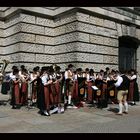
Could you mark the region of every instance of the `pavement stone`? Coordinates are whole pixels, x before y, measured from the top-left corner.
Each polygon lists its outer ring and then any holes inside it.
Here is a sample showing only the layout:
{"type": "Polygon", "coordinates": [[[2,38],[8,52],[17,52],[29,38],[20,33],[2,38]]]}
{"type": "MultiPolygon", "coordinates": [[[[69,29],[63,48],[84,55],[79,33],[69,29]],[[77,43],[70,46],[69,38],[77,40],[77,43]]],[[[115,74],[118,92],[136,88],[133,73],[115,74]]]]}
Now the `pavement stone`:
{"type": "Polygon", "coordinates": [[[42,116],[36,112],[38,112],[38,108],[30,109],[26,108],[28,107],[23,107],[19,110],[13,110],[7,101],[9,98],[9,96],[0,94],[0,103],[1,101],[0,110],[0,133],[140,133],[140,104],[138,101],[137,105],[133,106],[129,106],[129,114],[123,114],[123,116],[118,116],[112,111],[118,109],[118,105],[115,105],[109,104],[109,108],[113,109],[109,111],[108,112],[108,108],[100,109],[93,107],[87,107],[87,106],[77,109],[67,109],[64,114],[54,114],[48,117],[46,116],[42,116]]]}

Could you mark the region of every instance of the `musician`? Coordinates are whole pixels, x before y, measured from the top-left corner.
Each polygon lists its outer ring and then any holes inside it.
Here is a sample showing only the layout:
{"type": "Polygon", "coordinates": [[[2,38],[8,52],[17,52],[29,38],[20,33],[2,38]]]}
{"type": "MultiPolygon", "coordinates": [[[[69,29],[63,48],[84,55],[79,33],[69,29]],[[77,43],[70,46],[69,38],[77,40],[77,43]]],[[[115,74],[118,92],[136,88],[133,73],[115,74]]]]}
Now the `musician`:
{"type": "Polygon", "coordinates": [[[108,102],[110,99],[112,104],[113,103],[114,105],[116,98],[116,93],[117,95],[116,91],[116,88],[114,84],[114,82],[115,84],[117,80],[114,74],[114,70],[113,69],[109,75],[108,74],[107,81],[107,96],[108,94],[107,98],[108,102]]]}
{"type": "Polygon", "coordinates": [[[31,88],[31,99],[33,103],[33,105],[36,103],[37,99],[37,80],[38,74],[37,73],[37,69],[35,66],[33,69],[33,73],[30,74],[31,88]]]}
{"type": "Polygon", "coordinates": [[[73,67],[75,67],[71,64],[68,65],[68,69],[69,70],[65,71],[64,77],[65,76],[66,85],[66,89],[68,100],[68,104],[69,108],[71,106],[73,106],[72,103],[72,95],[74,88],[74,72],[73,74],[74,70],[73,67]]]}
{"type": "Polygon", "coordinates": [[[40,74],[40,67],[38,66],[35,67],[37,71],[37,75],[39,78],[40,74]]]}
{"type": "Polygon", "coordinates": [[[77,70],[77,74],[78,86],[78,94],[80,102],[82,105],[82,107],[85,100],[85,90],[86,84],[85,86],[86,77],[82,77],[86,75],[84,74],[82,68],[78,68],[77,70]]]}
{"type": "Polygon", "coordinates": [[[128,114],[128,107],[127,98],[129,86],[129,80],[127,76],[126,77],[126,72],[123,73],[125,74],[120,74],[117,70],[116,72],[116,76],[115,74],[117,81],[115,84],[115,85],[117,88],[117,99],[119,103],[119,113],[118,111],[117,115],[122,115],[122,113],[128,114]],[[123,113],[123,105],[124,103],[125,110],[123,113]]]}
{"type": "Polygon", "coordinates": [[[53,81],[49,79],[49,74],[48,76],[49,72],[49,67],[42,67],[40,75],[41,76],[37,78],[37,87],[38,85],[37,94],[37,105],[39,106],[36,106],[40,109],[39,113],[40,111],[41,115],[50,116],[50,112],[49,114],[50,108],[50,98],[49,87],[52,82],[53,81]]]}
{"type": "Polygon", "coordinates": [[[86,68],[84,74],[83,72],[83,77],[87,78],[86,79],[86,86],[85,91],[87,102],[85,103],[92,104],[93,102],[93,92],[91,87],[93,84],[94,79],[95,81],[94,76],[94,70],[92,69],[89,70],[89,68],[86,68]]]}
{"type": "Polygon", "coordinates": [[[3,79],[1,91],[2,94],[6,94],[9,93],[10,89],[10,81],[11,79],[8,73],[6,74],[5,74],[3,79]]]}
{"type": "Polygon", "coordinates": [[[16,66],[12,66],[12,70],[9,74],[10,80],[9,79],[10,90],[8,91],[10,104],[11,104],[12,94],[13,81],[12,80],[14,76],[13,73],[14,69],[18,69],[18,67],[16,66]]]}
{"type": "Polygon", "coordinates": [[[101,72],[97,73],[95,81],[95,85],[97,86],[99,90],[97,90],[95,96],[97,104],[97,107],[100,108],[101,106],[102,93],[103,87],[104,71],[105,70],[101,70],[99,71],[101,72]]]}
{"type": "Polygon", "coordinates": [[[60,66],[56,66],[55,68],[56,82],[53,84],[55,84],[56,94],[54,98],[55,102],[58,107],[58,113],[63,113],[64,112],[64,108],[62,108],[61,103],[62,94],[63,80],[63,76],[61,72],[59,71],[61,70],[60,66]]]}
{"type": "Polygon", "coordinates": [[[88,85],[89,83],[88,90],[88,100],[90,104],[93,104],[93,102],[96,98],[96,93],[95,95],[96,91],[93,91],[91,88],[91,86],[95,85],[95,82],[97,77],[95,71],[94,73],[94,69],[90,69],[89,73],[90,77],[89,75],[89,80],[88,85]]]}
{"type": "Polygon", "coordinates": [[[136,71],[133,69],[131,69],[130,72],[130,77],[129,75],[130,83],[129,90],[128,99],[131,103],[129,104],[133,105],[136,105],[136,101],[139,101],[139,92],[138,88],[137,79],[136,71]]]}
{"type": "Polygon", "coordinates": [[[12,92],[11,97],[12,95],[11,99],[12,97],[11,101],[12,109],[19,109],[20,107],[20,85],[21,79],[19,74],[19,70],[16,68],[14,69],[13,70],[13,76],[11,77],[12,79],[12,85],[11,89],[12,87],[12,92]]]}
{"type": "Polygon", "coordinates": [[[57,107],[56,103],[57,105],[56,101],[57,103],[56,98],[57,100],[56,95],[57,94],[55,86],[56,82],[56,73],[54,71],[53,66],[50,66],[48,75],[50,80],[52,80],[52,84],[51,82],[49,90],[50,100],[50,104],[51,108],[50,109],[52,110],[56,108],[57,107]]]}
{"type": "Polygon", "coordinates": [[[25,68],[25,66],[23,65],[20,66],[19,75],[22,75],[25,68]]]}
{"type": "Polygon", "coordinates": [[[105,77],[108,77],[110,73],[110,68],[108,67],[106,67],[106,71],[104,73],[105,77]]]}
{"type": "Polygon", "coordinates": [[[21,82],[21,90],[20,88],[21,95],[20,93],[21,97],[21,105],[27,105],[28,103],[28,82],[30,77],[29,77],[27,69],[24,68],[24,70],[23,68],[21,74],[20,72],[21,82]]]}
{"type": "Polygon", "coordinates": [[[79,99],[78,86],[78,68],[75,72],[74,70],[74,84],[72,96],[73,100],[73,104],[75,105],[79,104],[79,99]]]}

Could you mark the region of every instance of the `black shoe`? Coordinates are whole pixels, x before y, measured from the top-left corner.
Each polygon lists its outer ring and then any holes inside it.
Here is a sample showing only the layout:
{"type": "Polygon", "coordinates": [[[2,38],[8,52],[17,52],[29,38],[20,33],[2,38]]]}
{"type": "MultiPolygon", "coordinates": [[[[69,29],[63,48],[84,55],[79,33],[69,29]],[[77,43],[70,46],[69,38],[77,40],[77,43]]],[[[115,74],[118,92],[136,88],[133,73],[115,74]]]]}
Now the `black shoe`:
{"type": "Polygon", "coordinates": [[[50,116],[50,112],[49,114],[48,111],[45,111],[43,112],[44,116],[50,116]]]}
{"type": "Polygon", "coordinates": [[[74,106],[72,104],[68,104],[67,106],[74,106]]]}
{"type": "Polygon", "coordinates": [[[19,105],[15,105],[14,107],[11,108],[16,109],[20,109],[21,107],[21,105],[17,104],[19,105]]]}
{"type": "Polygon", "coordinates": [[[122,113],[127,114],[129,113],[125,111],[122,113]]]}
{"type": "Polygon", "coordinates": [[[39,114],[43,115],[43,111],[39,110],[38,113],[39,114]]]}
{"type": "Polygon", "coordinates": [[[133,105],[136,105],[135,101],[133,105]]]}
{"type": "Polygon", "coordinates": [[[131,106],[136,105],[136,103],[130,103],[131,106]]]}
{"type": "Polygon", "coordinates": [[[52,110],[56,107],[52,106],[51,105],[50,110],[52,110]]]}
{"type": "Polygon", "coordinates": [[[87,101],[86,104],[93,104],[93,102],[91,101],[87,101]]]}
{"type": "Polygon", "coordinates": [[[96,107],[95,104],[91,104],[89,105],[87,106],[89,107],[96,107]]]}
{"type": "Polygon", "coordinates": [[[17,109],[16,106],[12,106],[11,110],[12,109],[17,109]]]}
{"type": "Polygon", "coordinates": [[[124,114],[120,113],[116,113],[116,115],[118,115],[122,116],[124,114]]]}
{"type": "Polygon", "coordinates": [[[72,104],[68,104],[67,107],[68,108],[72,108],[74,106],[72,104]]]}

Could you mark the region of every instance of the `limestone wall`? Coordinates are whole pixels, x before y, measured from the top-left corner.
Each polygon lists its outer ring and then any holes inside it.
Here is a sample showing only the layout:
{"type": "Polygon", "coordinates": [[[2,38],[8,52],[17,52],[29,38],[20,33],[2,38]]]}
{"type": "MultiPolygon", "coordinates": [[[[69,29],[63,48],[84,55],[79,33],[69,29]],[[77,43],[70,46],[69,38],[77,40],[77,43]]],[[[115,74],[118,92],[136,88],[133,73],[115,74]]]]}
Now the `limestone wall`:
{"type": "MultiPolygon", "coordinates": [[[[43,8],[43,12],[39,14],[34,13],[36,8],[32,9],[32,13],[28,13],[20,12],[0,22],[0,60],[5,59],[9,59],[11,62],[6,70],[10,70],[12,65],[26,65],[28,69],[32,69],[36,65],[42,66],[45,65],[49,65],[53,63],[59,64],[62,68],[63,71],[69,63],[73,63],[77,67],[82,67],[83,69],[87,67],[96,69],[95,71],[109,67],[113,69],[118,69],[118,47],[119,45],[118,38],[122,36],[131,36],[140,39],[140,31],[139,27],[130,25],[125,23],[125,18],[130,19],[135,18],[136,24],[140,23],[139,22],[139,16],[135,17],[132,14],[127,17],[125,13],[120,14],[112,8],[108,10],[108,12],[106,8],[87,7],[82,9],[90,10],[92,12],[83,12],[75,11],[67,13],[63,10],[69,11],[73,8],[58,8],[54,7],[53,9],[43,8]],[[48,16],[49,14],[49,10],[51,10],[50,17],[42,15],[46,13],[45,9],[48,10],[48,16]],[[94,13],[104,14],[106,16],[102,16],[94,13]],[[62,14],[57,16],[57,12],[62,14]],[[114,19],[118,17],[118,21],[114,19]],[[122,20],[122,22],[119,21],[122,20]]],[[[6,16],[13,11],[7,10],[6,16]]],[[[137,60],[140,53],[138,49],[137,54],[137,60]]],[[[138,60],[137,66],[139,70],[140,65],[138,60]]],[[[27,8],[20,8],[23,9],[30,10],[27,8]]],[[[36,12],[39,12],[39,7],[36,12]]],[[[16,11],[16,8],[12,9],[16,11]]]]}

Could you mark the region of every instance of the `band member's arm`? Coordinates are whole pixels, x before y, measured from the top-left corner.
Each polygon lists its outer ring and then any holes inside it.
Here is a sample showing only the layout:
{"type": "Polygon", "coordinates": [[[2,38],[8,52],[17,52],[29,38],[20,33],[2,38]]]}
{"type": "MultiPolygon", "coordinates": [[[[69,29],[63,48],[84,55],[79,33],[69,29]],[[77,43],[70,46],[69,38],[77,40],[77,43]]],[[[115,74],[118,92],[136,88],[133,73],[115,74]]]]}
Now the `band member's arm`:
{"type": "Polygon", "coordinates": [[[25,79],[27,82],[30,78],[30,77],[27,73],[27,75],[25,79]]]}
{"type": "Polygon", "coordinates": [[[0,77],[3,77],[3,75],[4,74],[0,73],[0,77]]]}
{"type": "Polygon", "coordinates": [[[133,80],[137,78],[136,75],[134,75],[129,79],[132,80],[133,80]]]}
{"type": "Polygon", "coordinates": [[[60,79],[58,79],[59,82],[62,81],[63,78],[62,73],[60,79]]]}
{"type": "Polygon", "coordinates": [[[44,86],[46,86],[52,83],[54,81],[50,80],[48,82],[46,76],[44,76],[40,79],[42,79],[42,82],[44,86]]]}
{"type": "Polygon", "coordinates": [[[16,79],[13,79],[13,80],[15,84],[22,81],[21,80],[20,78],[16,79]]]}

